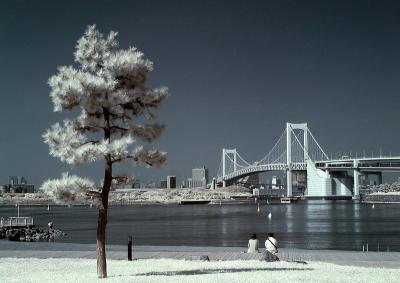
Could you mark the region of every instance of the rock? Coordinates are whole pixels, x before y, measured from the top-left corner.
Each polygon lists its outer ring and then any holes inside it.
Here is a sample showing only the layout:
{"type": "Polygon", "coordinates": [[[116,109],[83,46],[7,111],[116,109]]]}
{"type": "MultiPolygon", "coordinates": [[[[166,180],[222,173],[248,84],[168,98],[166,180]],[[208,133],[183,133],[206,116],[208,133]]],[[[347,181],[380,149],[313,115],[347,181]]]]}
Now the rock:
{"type": "Polygon", "coordinates": [[[202,255],[200,258],[201,261],[210,261],[209,257],[206,255],[202,255]]]}
{"type": "Polygon", "coordinates": [[[35,226],[31,226],[27,227],[0,227],[0,239],[6,239],[12,241],[30,241],[51,240],[58,236],[67,235],[60,230],[58,230],[51,228],[48,230],[41,229],[35,226]]]}

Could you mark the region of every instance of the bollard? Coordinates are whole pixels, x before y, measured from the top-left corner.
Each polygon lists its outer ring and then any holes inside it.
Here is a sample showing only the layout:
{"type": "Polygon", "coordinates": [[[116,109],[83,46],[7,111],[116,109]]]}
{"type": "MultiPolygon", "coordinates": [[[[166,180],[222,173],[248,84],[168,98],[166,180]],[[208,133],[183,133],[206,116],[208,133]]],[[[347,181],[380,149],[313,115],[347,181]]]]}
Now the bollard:
{"type": "Polygon", "coordinates": [[[128,261],[132,261],[132,236],[129,236],[128,239],[128,261]]]}

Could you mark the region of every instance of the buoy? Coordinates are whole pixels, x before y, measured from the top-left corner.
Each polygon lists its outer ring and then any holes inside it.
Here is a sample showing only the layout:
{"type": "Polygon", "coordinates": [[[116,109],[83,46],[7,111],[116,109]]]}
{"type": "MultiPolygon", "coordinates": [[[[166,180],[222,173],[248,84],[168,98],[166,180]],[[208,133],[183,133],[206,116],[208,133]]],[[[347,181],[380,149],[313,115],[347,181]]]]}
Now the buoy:
{"type": "Polygon", "coordinates": [[[272,213],[270,212],[269,211],[268,218],[269,219],[271,220],[272,216],[272,213]]]}
{"type": "Polygon", "coordinates": [[[260,207],[258,203],[257,212],[258,214],[260,211],[260,207]]]}
{"type": "Polygon", "coordinates": [[[50,209],[50,207],[48,203],[47,211],[51,210],[50,209]]]}
{"type": "Polygon", "coordinates": [[[374,204],[373,203],[372,208],[375,208],[374,204]]]}
{"type": "Polygon", "coordinates": [[[90,208],[92,208],[92,203],[90,203],[90,208]]]}

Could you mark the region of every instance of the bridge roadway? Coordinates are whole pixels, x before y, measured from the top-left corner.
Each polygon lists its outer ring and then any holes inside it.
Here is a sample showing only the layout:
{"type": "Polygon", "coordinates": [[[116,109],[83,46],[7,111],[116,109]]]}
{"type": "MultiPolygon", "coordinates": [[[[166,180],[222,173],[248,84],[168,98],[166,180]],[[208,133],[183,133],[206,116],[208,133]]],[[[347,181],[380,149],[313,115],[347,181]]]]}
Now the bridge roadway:
{"type": "MultiPolygon", "coordinates": [[[[321,161],[315,161],[314,163],[317,169],[332,171],[336,171],[357,170],[361,172],[370,172],[393,171],[400,171],[400,157],[383,157],[361,158],[352,159],[352,158],[321,161]]],[[[221,183],[223,181],[229,181],[241,178],[253,174],[271,171],[284,171],[291,170],[298,171],[307,170],[307,164],[303,162],[299,162],[297,163],[291,163],[290,166],[285,163],[267,164],[260,164],[247,167],[230,173],[222,177],[218,177],[217,182],[221,183]]]]}

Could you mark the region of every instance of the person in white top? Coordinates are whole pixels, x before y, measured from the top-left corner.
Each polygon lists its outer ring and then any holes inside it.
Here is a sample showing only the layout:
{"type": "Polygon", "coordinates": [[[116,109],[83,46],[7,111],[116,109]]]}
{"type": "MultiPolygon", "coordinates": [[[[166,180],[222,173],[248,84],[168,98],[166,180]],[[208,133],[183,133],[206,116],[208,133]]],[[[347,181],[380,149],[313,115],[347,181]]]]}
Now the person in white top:
{"type": "Polygon", "coordinates": [[[272,233],[268,233],[267,238],[265,242],[265,247],[267,251],[273,254],[279,253],[278,252],[278,241],[275,239],[273,234],[272,233]]]}
{"type": "Polygon", "coordinates": [[[250,240],[249,238],[248,247],[247,253],[257,253],[259,252],[258,247],[259,249],[259,240],[257,238],[256,234],[252,234],[250,240]]]}

